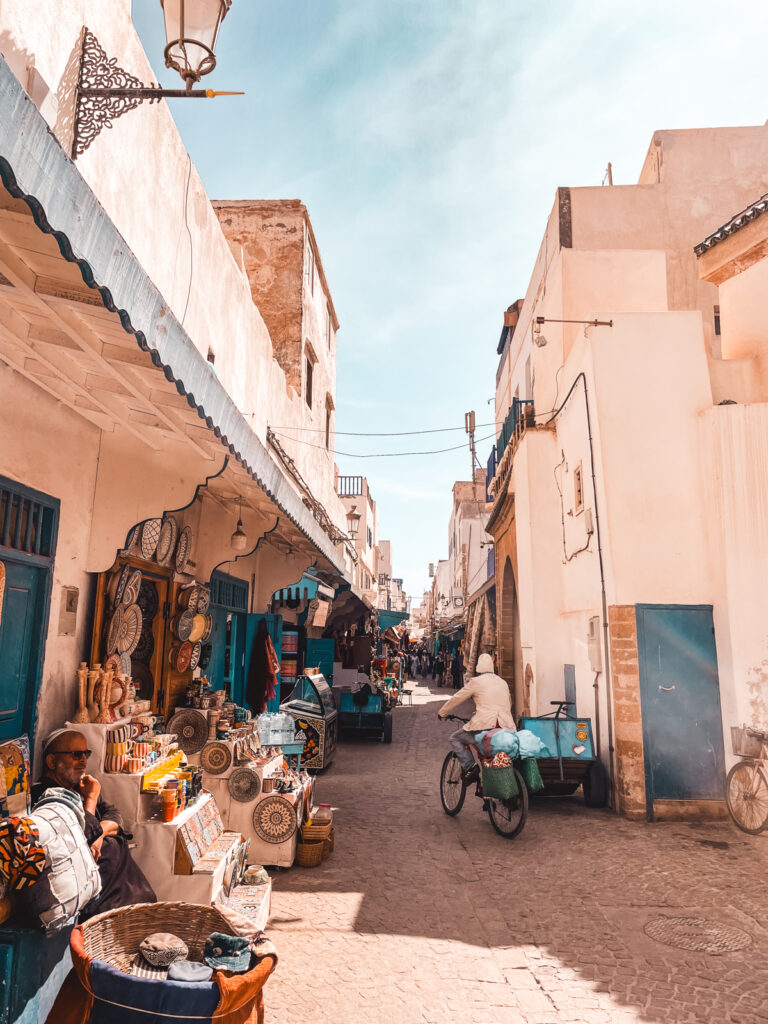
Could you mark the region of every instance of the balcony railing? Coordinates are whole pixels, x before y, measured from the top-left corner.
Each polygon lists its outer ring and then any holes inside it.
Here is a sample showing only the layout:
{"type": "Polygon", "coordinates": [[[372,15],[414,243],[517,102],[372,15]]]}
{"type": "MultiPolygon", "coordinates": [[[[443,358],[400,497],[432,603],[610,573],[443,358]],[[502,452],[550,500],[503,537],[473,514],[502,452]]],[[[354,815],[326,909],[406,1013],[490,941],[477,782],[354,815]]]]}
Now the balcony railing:
{"type": "Polygon", "coordinates": [[[511,405],[496,442],[496,465],[500,464],[508,445],[513,439],[516,443],[527,427],[534,425],[534,405],[532,400],[522,400],[514,397],[511,405]]]}
{"type": "Polygon", "coordinates": [[[358,476],[340,475],[337,479],[337,493],[341,496],[362,496],[363,492],[363,476],[358,476]]]}

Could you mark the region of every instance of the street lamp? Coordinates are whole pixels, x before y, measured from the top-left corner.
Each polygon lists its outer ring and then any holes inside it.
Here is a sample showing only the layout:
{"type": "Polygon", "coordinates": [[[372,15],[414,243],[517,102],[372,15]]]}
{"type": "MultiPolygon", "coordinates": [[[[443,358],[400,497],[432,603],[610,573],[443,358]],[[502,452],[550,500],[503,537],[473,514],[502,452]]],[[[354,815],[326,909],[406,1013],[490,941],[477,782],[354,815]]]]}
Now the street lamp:
{"type": "Polygon", "coordinates": [[[199,81],[202,76],[211,72],[216,64],[214,48],[221,23],[231,7],[232,0],[161,0],[164,15],[167,44],[164,51],[166,67],[176,70],[185,81],[187,90],[191,90],[193,83],[199,81]]]}
{"type": "Polygon", "coordinates": [[[356,512],[356,505],[353,505],[347,514],[346,518],[349,535],[353,538],[357,537],[361,515],[356,512]]]}
{"type": "Polygon", "coordinates": [[[164,51],[166,66],[177,70],[185,82],[185,89],[162,89],[156,84],[145,85],[142,81],[118,65],[115,58],[109,58],[96,37],[86,26],[83,31],[78,78],[71,155],[73,160],[84,152],[104,128],[111,128],[114,120],[145,102],[157,102],[162,98],[212,98],[225,95],[243,95],[243,92],[219,92],[209,89],[193,89],[193,84],[212,71],[216,64],[214,48],[221,23],[230,7],[232,0],[161,0],[164,14],[167,44],[164,51]]]}

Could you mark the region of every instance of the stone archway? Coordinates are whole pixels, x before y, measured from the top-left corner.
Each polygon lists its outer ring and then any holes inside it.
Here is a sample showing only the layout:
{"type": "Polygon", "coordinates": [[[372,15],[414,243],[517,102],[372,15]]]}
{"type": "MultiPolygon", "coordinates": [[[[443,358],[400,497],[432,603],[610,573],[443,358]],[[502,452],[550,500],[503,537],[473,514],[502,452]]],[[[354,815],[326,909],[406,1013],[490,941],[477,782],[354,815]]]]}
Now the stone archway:
{"type": "Polygon", "coordinates": [[[522,651],[521,647],[519,607],[514,572],[510,558],[506,558],[502,580],[499,640],[500,663],[499,670],[501,675],[508,683],[512,696],[512,709],[515,717],[523,713],[525,703],[522,669],[522,651]]]}

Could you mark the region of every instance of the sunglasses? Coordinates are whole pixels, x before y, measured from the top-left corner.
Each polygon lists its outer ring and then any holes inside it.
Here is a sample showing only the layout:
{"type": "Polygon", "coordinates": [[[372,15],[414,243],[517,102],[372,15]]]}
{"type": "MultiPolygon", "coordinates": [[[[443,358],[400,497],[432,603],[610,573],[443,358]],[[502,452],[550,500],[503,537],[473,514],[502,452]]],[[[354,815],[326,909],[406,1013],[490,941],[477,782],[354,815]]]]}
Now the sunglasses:
{"type": "Polygon", "coordinates": [[[73,759],[83,759],[87,760],[93,753],[91,749],[81,749],[83,750],[65,751],[55,751],[54,754],[71,757],[73,759]]]}

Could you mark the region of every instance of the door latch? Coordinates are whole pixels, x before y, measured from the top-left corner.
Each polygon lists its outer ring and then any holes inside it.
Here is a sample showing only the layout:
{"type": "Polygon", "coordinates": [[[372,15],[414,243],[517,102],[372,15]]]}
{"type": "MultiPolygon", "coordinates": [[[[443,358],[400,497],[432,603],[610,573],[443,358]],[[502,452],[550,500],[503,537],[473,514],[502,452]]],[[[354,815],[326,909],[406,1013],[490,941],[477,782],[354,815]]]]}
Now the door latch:
{"type": "Polygon", "coordinates": [[[660,685],[659,686],[659,690],[662,691],[672,691],[676,689],[675,685],[674,685],[667,687],[660,685]]]}

